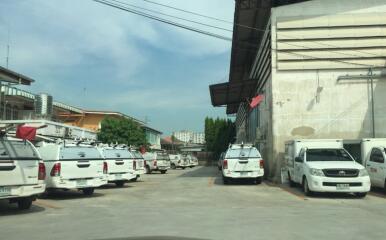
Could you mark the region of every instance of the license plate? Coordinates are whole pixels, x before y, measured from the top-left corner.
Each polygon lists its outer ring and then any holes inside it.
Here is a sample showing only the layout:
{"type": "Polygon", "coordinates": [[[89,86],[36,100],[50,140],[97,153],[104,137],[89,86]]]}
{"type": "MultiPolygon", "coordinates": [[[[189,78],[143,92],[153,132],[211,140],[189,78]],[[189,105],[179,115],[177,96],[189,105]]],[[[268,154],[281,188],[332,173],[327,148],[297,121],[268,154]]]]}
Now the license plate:
{"type": "Polygon", "coordinates": [[[6,196],[11,195],[11,188],[9,187],[0,187],[0,196],[6,196]]]}
{"type": "Polygon", "coordinates": [[[248,176],[250,174],[247,172],[240,172],[240,176],[248,176]]]}
{"type": "Polygon", "coordinates": [[[117,174],[115,175],[116,179],[122,179],[122,174],[117,174]]]}
{"type": "Polygon", "coordinates": [[[350,185],[348,184],[337,184],[336,187],[337,190],[348,190],[350,187],[350,185]]]}
{"type": "Polygon", "coordinates": [[[79,180],[76,181],[77,186],[86,186],[87,184],[87,180],[83,179],[79,180]]]}

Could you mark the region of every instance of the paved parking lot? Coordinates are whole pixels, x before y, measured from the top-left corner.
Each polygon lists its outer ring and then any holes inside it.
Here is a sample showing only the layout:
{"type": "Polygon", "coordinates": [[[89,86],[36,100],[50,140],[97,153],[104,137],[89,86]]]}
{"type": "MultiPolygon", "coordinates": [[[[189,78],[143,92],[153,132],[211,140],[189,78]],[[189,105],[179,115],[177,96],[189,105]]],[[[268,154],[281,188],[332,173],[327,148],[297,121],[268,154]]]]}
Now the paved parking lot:
{"type": "Polygon", "coordinates": [[[163,239],[159,236],[165,236],[170,239],[253,239],[384,239],[386,235],[385,221],[386,211],[386,197],[381,191],[372,193],[364,199],[359,199],[349,195],[340,195],[322,194],[306,199],[299,189],[292,189],[288,187],[274,185],[266,182],[260,185],[254,185],[242,182],[226,186],[222,185],[221,176],[215,167],[197,167],[193,169],[181,170],[171,170],[166,175],[156,174],[142,176],[141,182],[129,183],[123,188],[117,188],[113,185],[97,190],[93,197],[86,197],[77,192],[61,192],[47,198],[36,201],[30,211],[20,212],[16,207],[0,201],[0,227],[1,239],[67,239],[163,239]]]}

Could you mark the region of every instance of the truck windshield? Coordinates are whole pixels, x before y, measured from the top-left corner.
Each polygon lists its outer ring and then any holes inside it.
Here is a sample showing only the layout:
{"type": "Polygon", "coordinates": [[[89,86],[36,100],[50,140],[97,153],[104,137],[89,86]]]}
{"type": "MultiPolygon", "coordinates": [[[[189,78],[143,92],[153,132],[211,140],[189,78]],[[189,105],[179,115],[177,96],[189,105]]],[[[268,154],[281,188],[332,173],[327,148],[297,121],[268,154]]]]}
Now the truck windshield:
{"type": "Polygon", "coordinates": [[[33,148],[30,143],[22,141],[2,140],[0,142],[0,159],[15,160],[37,160],[39,159],[38,155],[33,148]]]}
{"type": "Polygon", "coordinates": [[[170,159],[168,155],[166,154],[157,154],[157,160],[168,160],[169,162],[170,159]]]}
{"type": "Polygon", "coordinates": [[[308,149],[306,153],[306,160],[307,162],[316,161],[353,161],[353,160],[344,149],[308,149]]]}
{"type": "Polygon", "coordinates": [[[260,154],[256,148],[242,148],[238,149],[230,149],[226,154],[225,158],[231,159],[232,158],[259,158],[261,157],[260,154]]]}

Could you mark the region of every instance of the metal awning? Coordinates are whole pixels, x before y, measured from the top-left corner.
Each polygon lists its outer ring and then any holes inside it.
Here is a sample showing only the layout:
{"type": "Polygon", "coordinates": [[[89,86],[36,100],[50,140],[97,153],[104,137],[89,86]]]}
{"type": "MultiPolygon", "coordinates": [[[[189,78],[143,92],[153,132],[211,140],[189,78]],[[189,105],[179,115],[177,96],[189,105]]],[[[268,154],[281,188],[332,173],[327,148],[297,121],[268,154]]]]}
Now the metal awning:
{"type": "Polygon", "coordinates": [[[26,85],[31,85],[31,83],[36,81],[28,77],[0,66],[0,81],[3,81],[11,83],[26,85]]]}
{"type": "Polygon", "coordinates": [[[236,82],[228,82],[217,84],[211,85],[209,86],[212,104],[214,106],[237,105],[242,102],[244,102],[248,99],[252,97],[255,92],[256,85],[257,81],[256,79],[251,79],[246,81],[236,82]]]}

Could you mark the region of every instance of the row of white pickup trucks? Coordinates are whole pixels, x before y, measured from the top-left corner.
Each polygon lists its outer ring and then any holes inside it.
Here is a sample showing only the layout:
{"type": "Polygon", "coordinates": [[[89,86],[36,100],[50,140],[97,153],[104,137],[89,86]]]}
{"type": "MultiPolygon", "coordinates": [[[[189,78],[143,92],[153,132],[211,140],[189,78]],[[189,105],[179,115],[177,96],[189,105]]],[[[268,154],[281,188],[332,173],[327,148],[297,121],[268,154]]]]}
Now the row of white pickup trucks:
{"type": "MultiPolygon", "coordinates": [[[[331,139],[303,139],[288,141],[285,145],[285,157],[286,167],[284,172],[289,182],[290,186],[300,185],[306,195],[310,195],[316,192],[336,192],[353,193],[359,197],[365,197],[372,186],[382,188],[386,190],[386,139],[378,138],[371,139],[353,140],[331,139]]],[[[223,180],[224,184],[228,184],[232,179],[251,179],[256,183],[260,183],[264,174],[264,162],[258,150],[251,145],[243,144],[231,144],[227,150],[220,156],[218,167],[222,172],[223,180]]]]}

